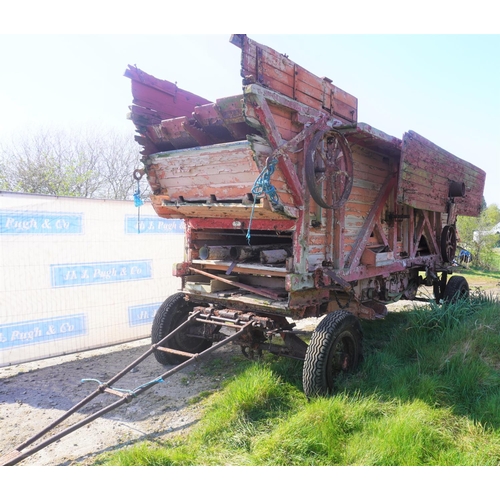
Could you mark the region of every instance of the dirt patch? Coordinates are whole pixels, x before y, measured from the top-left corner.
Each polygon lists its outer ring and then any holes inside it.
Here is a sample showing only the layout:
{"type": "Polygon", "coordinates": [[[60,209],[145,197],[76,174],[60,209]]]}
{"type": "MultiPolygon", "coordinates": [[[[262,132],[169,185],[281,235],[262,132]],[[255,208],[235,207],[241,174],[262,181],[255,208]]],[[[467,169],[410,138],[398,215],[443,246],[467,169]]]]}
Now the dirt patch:
{"type": "MultiPolygon", "coordinates": [[[[227,367],[243,358],[239,346],[228,344],[199,363],[190,366],[151,388],[133,401],[118,408],[55,442],[19,463],[22,466],[88,465],[101,453],[132,445],[144,439],[161,441],[174,435],[187,433],[199,418],[202,408],[202,401],[195,402],[204,391],[217,391],[227,376],[227,367]]],[[[121,371],[149,348],[149,340],[145,339],[112,347],[40,361],[0,368],[0,457],[7,453],[42,430],[96,389],[99,384],[94,381],[82,382],[82,379],[94,379],[105,382],[121,371]]],[[[113,387],[132,390],[158,377],[170,368],[161,366],[151,355],[123,378],[115,383],[113,387]]],[[[95,399],[68,420],[69,424],[79,421],[103,406],[99,401],[109,404],[117,400],[115,396],[103,395],[95,399]]],[[[310,331],[318,320],[302,320],[299,326],[301,330],[310,331]]]]}
{"type": "MultiPolygon", "coordinates": [[[[228,361],[235,357],[239,350],[236,346],[226,346],[198,365],[193,365],[154,386],[134,400],[99,418],[24,460],[18,465],[86,465],[98,454],[133,444],[144,438],[160,440],[171,435],[187,432],[199,417],[201,406],[190,401],[204,391],[218,390],[225,374],[207,370],[213,356],[228,361]]],[[[137,358],[148,349],[149,341],[143,340],[103,349],[8,367],[0,369],[0,457],[43,429],[97,388],[98,383],[94,381],[82,382],[82,379],[94,379],[105,382],[137,358]]],[[[117,388],[132,390],[156,378],[167,370],[151,356],[114,384],[117,388]]],[[[103,395],[95,399],[68,420],[70,424],[82,419],[102,406],[118,400],[115,396],[103,395]]]]}

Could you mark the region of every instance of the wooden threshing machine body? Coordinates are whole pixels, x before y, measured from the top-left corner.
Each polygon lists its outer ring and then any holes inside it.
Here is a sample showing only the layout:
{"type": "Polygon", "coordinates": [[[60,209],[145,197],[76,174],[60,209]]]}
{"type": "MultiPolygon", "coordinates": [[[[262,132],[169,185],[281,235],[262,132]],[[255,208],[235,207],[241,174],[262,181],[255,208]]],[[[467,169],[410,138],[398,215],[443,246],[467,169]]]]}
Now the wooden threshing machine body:
{"type": "Polygon", "coordinates": [[[386,304],[402,298],[413,299],[419,286],[433,281],[441,291],[447,279],[437,281],[438,273],[449,273],[456,249],[456,215],[479,215],[485,177],[484,171],[454,156],[411,130],[399,140],[357,120],[357,98],[334,86],[329,79],[317,77],[270,48],[256,43],[244,35],[234,35],[230,41],[242,49],[243,94],[210,102],[130,66],[125,75],[131,78],[134,100],[130,113],[139,135],[147,177],[153,191],[152,202],[159,217],[184,219],[186,224],[185,260],[173,272],[183,280],[182,290],[195,302],[208,302],[243,310],[300,318],[318,316],[342,307],[365,319],[385,316],[386,304]]]}

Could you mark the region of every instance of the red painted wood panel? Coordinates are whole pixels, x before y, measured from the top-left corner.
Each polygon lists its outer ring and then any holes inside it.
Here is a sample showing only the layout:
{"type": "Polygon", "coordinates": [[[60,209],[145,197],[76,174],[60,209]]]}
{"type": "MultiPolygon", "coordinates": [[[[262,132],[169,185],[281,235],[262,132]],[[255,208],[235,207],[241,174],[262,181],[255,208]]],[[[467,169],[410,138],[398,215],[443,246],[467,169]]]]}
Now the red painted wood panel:
{"type": "Polygon", "coordinates": [[[413,131],[404,134],[400,168],[400,172],[398,188],[398,202],[420,209],[438,212],[447,212],[449,181],[464,182],[466,187],[466,198],[454,198],[457,206],[457,214],[473,216],[479,215],[482,201],[485,178],[485,172],[473,165],[451,154],[413,131]]]}
{"type": "Polygon", "coordinates": [[[265,45],[259,44],[245,36],[240,36],[231,40],[242,49],[242,74],[245,84],[257,83],[279,92],[300,102],[319,110],[327,108],[330,113],[337,115],[352,122],[357,122],[357,99],[353,96],[331,84],[329,80],[318,77],[293,62],[286,56],[265,45]]]}
{"type": "MultiPolygon", "coordinates": [[[[149,173],[155,172],[162,190],[162,195],[168,195],[173,201],[181,195],[186,201],[210,199],[210,195],[215,195],[219,201],[243,199],[251,191],[260,172],[254,158],[254,153],[248,142],[244,142],[210,146],[189,150],[161,153],[151,157],[152,165],[149,173]]],[[[293,200],[283,174],[277,167],[271,178],[271,183],[276,190],[281,203],[287,206],[294,207],[293,200]]]]}
{"type": "Polygon", "coordinates": [[[157,111],[162,120],[191,114],[196,106],[212,102],[202,97],[179,88],[174,84],[165,80],[160,80],[152,76],[133,66],[129,66],[124,75],[131,79],[132,83],[132,92],[134,99],[134,104],[148,109],[157,111]]]}

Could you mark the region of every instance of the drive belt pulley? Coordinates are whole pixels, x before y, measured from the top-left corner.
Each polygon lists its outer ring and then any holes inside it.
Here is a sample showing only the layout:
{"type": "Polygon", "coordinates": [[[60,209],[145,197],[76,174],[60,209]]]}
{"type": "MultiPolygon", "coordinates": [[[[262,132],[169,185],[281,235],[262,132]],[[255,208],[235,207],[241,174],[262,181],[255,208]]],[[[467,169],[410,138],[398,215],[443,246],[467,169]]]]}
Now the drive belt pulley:
{"type": "Polygon", "coordinates": [[[324,131],[319,130],[315,133],[307,150],[305,166],[306,180],[311,196],[319,206],[329,209],[337,209],[344,205],[350,194],[353,183],[353,167],[352,156],[349,145],[345,137],[338,131],[334,130],[324,131]]]}

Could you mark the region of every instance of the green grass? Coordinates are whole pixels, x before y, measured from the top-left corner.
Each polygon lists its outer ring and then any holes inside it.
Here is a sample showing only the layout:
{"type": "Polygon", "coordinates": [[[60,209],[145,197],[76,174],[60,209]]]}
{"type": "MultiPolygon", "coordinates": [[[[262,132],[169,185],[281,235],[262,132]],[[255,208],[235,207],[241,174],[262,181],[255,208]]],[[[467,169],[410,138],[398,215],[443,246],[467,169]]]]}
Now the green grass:
{"type": "Polygon", "coordinates": [[[498,283],[500,279],[500,248],[494,248],[489,252],[487,256],[488,264],[487,269],[481,267],[478,263],[473,260],[472,264],[467,267],[457,268],[457,272],[465,275],[475,277],[473,276],[494,280],[498,283]]]}
{"type": "Polygon", "coordinates": [[[457,274],[461,274],[467,277],[468,282],[469,280],[469,285],[474,286],[475,282],[478,281],[482,283],[489,283],[497,285],[500,281],[500,271],[486,271],[481,269],[469,268],[464,268],[457,271],[457,274]]]}
{"type": "Polygon", "coordinates": [[[499,302],[483,293],[474,293],[470,301],[444,306],[431,305],[393,313],[382,322],[363,322],[365,359],[357,373],[339,382],[336,393],[332,397],[307,400],[301,389],[301,362],[268,356],[261,362],[231,362],[228,366],[212,367],[208,370],[225,370],[226,380],[221,390],[207,396],[204,416],[190,434],[182,438],[166,440],[162,446],[145,441],[140,445],[101,457],[96,463],[107,465],[287,465],[500,465],[500,347],[499,302]]]}

